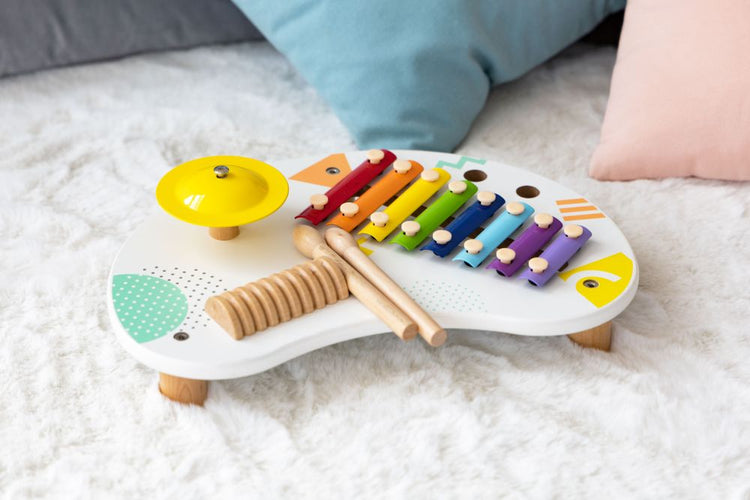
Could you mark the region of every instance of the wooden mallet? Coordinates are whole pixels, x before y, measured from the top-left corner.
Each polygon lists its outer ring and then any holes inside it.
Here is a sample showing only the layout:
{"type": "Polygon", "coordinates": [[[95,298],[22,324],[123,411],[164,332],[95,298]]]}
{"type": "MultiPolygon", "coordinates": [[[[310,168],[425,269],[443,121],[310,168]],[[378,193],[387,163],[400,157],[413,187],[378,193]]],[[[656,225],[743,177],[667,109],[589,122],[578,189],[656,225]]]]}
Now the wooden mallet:
{"type": "Polygon", "coordinates": [[[415,322],[381,292],[338,254],[328,246],[319,232],[315,228],[304,225],[296,225],[293,231],[293,241],[296,248],[304,255],[309,258],[328,257],[339,265],[344,274],[350,293],[359,299],[359,301],[377,316],[399,337],[403,340],[411,340],[416,337],[418,328],[415,322]]]}
{"type": "Polygon", "coordinates": [[[361,250],[351,234],[338,227],[331,227],[325,231],[325,239],[330,246],[350,264],[390,299],[417,324],[419,333],[430,346],[440,346],[445,342],[447,335],[444,329],[396,283],[361,250]]]}

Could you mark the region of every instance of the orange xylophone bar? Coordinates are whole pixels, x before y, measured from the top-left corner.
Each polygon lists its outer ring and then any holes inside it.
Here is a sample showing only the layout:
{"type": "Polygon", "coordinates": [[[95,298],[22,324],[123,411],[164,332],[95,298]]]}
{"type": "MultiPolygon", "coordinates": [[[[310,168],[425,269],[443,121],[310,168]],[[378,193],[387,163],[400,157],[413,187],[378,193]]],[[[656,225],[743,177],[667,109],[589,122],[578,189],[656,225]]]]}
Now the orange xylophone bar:
{"type": "Polygon", "coordinates": [[[356,200],[350,203],[346,203],[341,206],[341,212],[328,222],[328,224],[337,226],[348,232],[352,231],[370,215],[386,203],[389,199],[397,194],[421,173],[424,169],[418,162],[407,160],[396,160],[393,164],[393,169],[380,179],[356,200]]]}

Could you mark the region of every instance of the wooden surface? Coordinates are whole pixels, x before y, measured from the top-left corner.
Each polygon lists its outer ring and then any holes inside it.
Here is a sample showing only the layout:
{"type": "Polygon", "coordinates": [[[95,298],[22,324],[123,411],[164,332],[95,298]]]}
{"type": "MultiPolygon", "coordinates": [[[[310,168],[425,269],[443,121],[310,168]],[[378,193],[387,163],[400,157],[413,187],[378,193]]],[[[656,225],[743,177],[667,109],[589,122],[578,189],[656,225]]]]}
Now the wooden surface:
{"type": "Polygon", "coordinates": [[[599,349],[605,351],[609,351],[611,344],[611,335],[612,323],[611,321],[594,328],[573,334],[567,335],[571,340],[582,347],[587,347],[599,349]]]}
{"type": "Polygon", "coordinates": [[[327,257],[334,261],[342,270],[345,276],[349,290],[364,305],[376,315],[402,340],[410,340],[417,336],[417,325],[379,290],[350,265],[346,261],[327,245],[318,231],[310,226],[298,225],[293,229],[293,239],[295,247],[304,255],[311,258],[327,257]]]}
{"type": "Polygon", "coordinates": [[[193,404],[202,406],[207,396],[208,384],[205,380],[197,380],[178,377],[159,372],[159,389],[162,394],[168,398],[174,401],[186,404],[193,404]]]}

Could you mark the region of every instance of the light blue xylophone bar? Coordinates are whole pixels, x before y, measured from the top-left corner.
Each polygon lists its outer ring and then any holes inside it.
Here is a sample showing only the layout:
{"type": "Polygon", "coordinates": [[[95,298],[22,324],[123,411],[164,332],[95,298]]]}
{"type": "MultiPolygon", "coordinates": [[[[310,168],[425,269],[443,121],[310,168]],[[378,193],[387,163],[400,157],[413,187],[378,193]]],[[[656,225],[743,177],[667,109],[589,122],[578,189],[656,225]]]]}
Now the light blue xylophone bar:
{"type": "Polygon", "coordinates": [[[489,255],[495,251],[498,246],[515,232],[525,221],[529,217],[534,213],[534,209],[528,204],[521,202],[524,208],[523,212],[517,215],[514,215],[506,211],[489,224],[477,237],[476,239],[482,243],[482,250],[476,254],[471,254],[464,249],[452,259],[455,261],[462,261],[473,267],[479,266],[489,255]]]}

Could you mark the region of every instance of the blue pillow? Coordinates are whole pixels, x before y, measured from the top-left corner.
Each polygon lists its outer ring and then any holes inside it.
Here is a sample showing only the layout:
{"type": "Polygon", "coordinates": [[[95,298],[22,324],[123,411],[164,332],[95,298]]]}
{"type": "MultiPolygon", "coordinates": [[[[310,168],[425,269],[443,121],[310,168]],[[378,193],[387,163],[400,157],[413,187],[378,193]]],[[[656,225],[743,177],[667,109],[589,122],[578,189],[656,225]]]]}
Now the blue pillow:
{"type": "Polygon", "coordinates": [[[404,149],[453,150],[463,138],[483,106],[492,85],[515,79],[552,56],[594,28],[608,14],[623,8],[625,0],[384,0],[376,1],[314,0],[282,0],[276,1],[232,0],[276,48],[281,51],[330,105],[363,149],[377,147],[404,149]]]}

